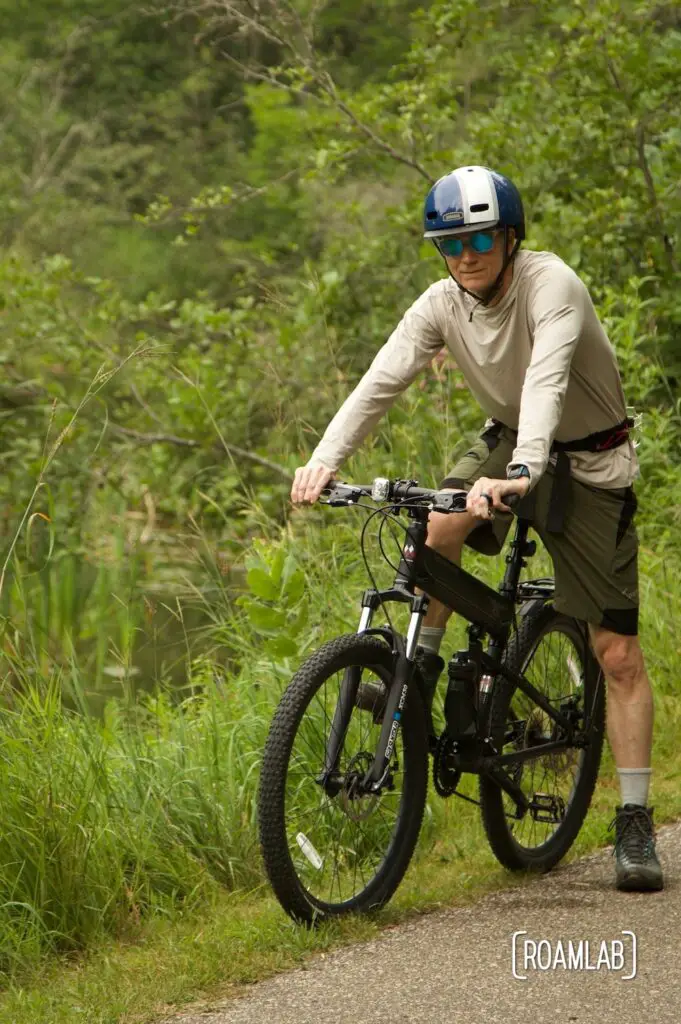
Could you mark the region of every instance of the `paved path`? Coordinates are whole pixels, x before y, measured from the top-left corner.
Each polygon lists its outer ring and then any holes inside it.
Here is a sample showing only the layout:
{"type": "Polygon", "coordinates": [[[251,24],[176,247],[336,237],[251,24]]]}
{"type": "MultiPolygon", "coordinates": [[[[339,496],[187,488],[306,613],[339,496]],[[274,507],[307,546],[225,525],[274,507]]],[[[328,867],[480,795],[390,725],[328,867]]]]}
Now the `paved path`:
{"type": "Polygon", "coordinates": [[[187,1012],[168,1020],[174,1024],[454,1024],[592,1024],[680,1024],[681,1020],[681,822],[659,829],[658,849],[665,873],[666,887],[663,893],[621,894],[613,888],[614,866],[610,848],[541,877],[524,886],[486,896],[473,906],[439,911],[391,929],[375,940],[314,958],[306,966],[257,984],[243,997],[196,1012],[187,1012]],[[565,969],[561,963],[561,949],[569,963],[569,939],[576,959],[581,945],[582,969],[565,969]],[[637,949],[636,978],[623,980],[632,970],[632,939],[622,932],[635,932],[637,949]],[[528,980],[513,978],[512,935],[518,930],[516,970],[528,980]],[[618,971],[616,940],[623,942],[623,969],[618,971]],[[540,946],[533,967],[532,954],[540,940],[548,940],[540,946]],[[550,959],[556,969],[539,970],[550,959]],[[525,970],[525,949],[530,959],[525,970]],[[605,956],[614,967],[607,969],[605,956]]]}

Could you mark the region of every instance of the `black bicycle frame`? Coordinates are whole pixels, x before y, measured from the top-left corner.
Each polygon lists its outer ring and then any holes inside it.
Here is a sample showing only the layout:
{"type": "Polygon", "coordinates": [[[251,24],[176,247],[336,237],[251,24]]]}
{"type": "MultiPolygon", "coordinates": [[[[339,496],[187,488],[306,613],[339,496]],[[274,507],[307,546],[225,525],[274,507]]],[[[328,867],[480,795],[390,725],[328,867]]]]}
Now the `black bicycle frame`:
{"type": "MultiPolygon", "coordinates": [[[[476,660],[480,674],[501,675],[527,695],[567,734],[566,740],[537,745],[530,750],[502,755],[493,750],[466,762],[465,770],[487,773],[525,810],[529,805],[527,798],[502,766],[563,749],[574,742],[572,721],[553,706],[523,674],[515,673],[501,663],[513,622],[521,570],[525,565],[524,556],[534,553],[536,542],[527,540],[530,521],[518,518],[502,583],[496,591],[426,545],[429,508],[422,506],[404,507],[412,521],[409,527],[392,588],[383,591],[365,590],[362,600],[362,613],[357,633],[380,634],[390,643],[394,659],[394,683],[389,687],[380,736],[372,765],[364,777],[366,790],[379,791],[387,775],[413,670],[415,652],[423,618],[431,597],[436,599],[469,620],[469,653],[476,660]],[[374,611],[387,600],[411,604],[411,614],[406,640],[387,627],[370,628],[374,611]],[[481,648],[485,633],[490,636],[487,653],[481,648]],[[418,585],[425,593],[418,595],[414,591],[418,585]]],[[[330,794],[340,787],[337,771],[341,752],[360,682],[361,668],[352,666],[345,672],[326,750],[324,770],[318,780],[330,794]]]]}

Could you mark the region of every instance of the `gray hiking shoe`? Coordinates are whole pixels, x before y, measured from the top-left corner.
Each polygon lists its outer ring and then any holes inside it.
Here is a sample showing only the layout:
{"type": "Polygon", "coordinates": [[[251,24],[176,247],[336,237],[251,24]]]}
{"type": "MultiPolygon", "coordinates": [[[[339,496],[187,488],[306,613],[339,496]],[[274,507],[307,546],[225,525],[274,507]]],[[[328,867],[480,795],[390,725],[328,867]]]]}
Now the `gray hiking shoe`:
{"type": "Polygon", "coordinates": [[[616,808],[616,817],[610,825],[609,830],[615,829],[616,884],[617,890],[632,891],[662,890],[664,885],[662,870],[656,854],[653,821],[653,808],[648,808],[635,804],[627,804],[616,808]]]}
{"type": "MultiPolygon", "coordinates": [[[[421,674],[424,684],[424,694],[428,711],[431,709],[437,682],[445,663],[440,655],[417,646],[415,658],[415,663],[421,674]]],[[[356,705],[363,710],[372,712],[375,724],[380,724],[383,719],[387,694],[386,686],[382,683],[360,683],[357,694],[356,705]]]]}

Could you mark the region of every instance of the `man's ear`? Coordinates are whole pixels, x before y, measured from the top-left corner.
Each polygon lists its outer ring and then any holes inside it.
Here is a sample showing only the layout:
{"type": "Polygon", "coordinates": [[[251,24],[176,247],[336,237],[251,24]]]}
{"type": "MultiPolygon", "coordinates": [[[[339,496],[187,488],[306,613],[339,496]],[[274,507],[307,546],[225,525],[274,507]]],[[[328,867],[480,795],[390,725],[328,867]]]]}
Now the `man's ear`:
{"type": "Polygon", "coordinates": [[[516,233],[514,227],[509,227],[508,232],[508,236],[507,251],[510,255],[511,250],[512,251],[516,241],[516,233]]]}

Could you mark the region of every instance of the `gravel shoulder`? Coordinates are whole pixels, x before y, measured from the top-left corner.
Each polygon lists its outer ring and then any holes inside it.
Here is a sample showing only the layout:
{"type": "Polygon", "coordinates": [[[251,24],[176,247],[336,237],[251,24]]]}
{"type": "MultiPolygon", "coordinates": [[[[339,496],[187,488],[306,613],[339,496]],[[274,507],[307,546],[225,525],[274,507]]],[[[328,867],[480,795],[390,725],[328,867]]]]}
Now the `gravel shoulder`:
{"type": "Polygon", "coordinates": [[[437,1024],[526,1024],[597,1021],[601,1024],[640,1024],[646,1014],[660,1024],[677,1024],[681,1018],[681,894],[678,865],[681,858],[681,821],[658,829],[658,852],[666,875],[663,893],[618,893],[614,887],[614,866],[611,847],[542,876],[525,885],[488,895],[474,905],[438,911],[383,932],[379,938],[312,959],[306,966],[256,984],[242,997],[174,1015],[162,1024],[404,1024],[415,1021],[437,1024]],[[636,944],[636,976],[626,980],[633,967],[633,938],[625,932],[634,932],[636,944]],[[515,940],[516,954],[514,978],[513,935],[521,931],[515,940]]]}

